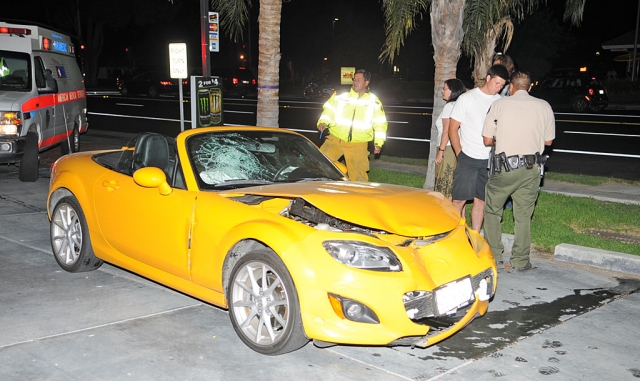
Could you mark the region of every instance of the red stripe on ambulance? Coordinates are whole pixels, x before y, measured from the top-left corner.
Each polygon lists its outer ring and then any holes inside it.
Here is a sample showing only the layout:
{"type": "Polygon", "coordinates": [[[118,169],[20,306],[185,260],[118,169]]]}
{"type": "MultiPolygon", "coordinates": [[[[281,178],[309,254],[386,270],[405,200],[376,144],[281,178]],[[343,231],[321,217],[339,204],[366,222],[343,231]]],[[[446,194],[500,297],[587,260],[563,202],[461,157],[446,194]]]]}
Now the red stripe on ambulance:
{"type": "Polygon", "coordinates": [[[22,104],[22,113],[28,112],[35,111],[42,108],[51,107],[57,104],[62,104],[72,102],[77,100],[86,98],[86,90],[73,90],[75,91],[63,92],[56,94],[49,94],[36,97],[32,98],[22,104]]]}

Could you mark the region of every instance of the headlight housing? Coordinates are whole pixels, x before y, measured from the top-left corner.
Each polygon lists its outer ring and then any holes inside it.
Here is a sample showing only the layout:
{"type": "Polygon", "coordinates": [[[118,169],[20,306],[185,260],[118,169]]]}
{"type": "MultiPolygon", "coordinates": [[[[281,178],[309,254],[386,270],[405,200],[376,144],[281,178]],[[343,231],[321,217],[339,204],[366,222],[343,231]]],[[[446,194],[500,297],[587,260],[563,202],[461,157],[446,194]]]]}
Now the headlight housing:
{"type": "Polygon", "coordinates": [[[21,126],[21,112],[4,112],[0,111],[0,135],[19,135],[21,126]]]}
{"type": "Polygon", "coordinates": [[[351,267],[369,270],[392,272],[398,272],[402,270],[401,263],[393,252],[389,248],[375,246],[367,243],[355,241],[324,241],[323,246],[328,253],[339,262],[351,267]]]}

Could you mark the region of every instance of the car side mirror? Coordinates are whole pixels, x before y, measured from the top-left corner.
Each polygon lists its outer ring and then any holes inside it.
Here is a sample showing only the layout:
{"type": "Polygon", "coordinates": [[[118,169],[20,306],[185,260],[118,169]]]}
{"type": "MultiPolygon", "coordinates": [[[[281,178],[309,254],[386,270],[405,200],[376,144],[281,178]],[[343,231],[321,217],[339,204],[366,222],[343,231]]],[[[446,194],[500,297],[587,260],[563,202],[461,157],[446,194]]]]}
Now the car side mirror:
{"type": "Polygon", "coordinates": [[[166,176],[164,172],[160,169],[156,167],[145,167],[138,170],[133,174],[133,178],[136,184],[146,188],[158,188],[159,193],[164,196],[170,195],[172,193],[172,189],[166,180],[166,176]]]}
{"type": "Polygon", "coordinates": [[[342,173],[346,175],[347,173],[347,166],[342,163],[338,161],[334,161],[333,163],[342,173]]]}

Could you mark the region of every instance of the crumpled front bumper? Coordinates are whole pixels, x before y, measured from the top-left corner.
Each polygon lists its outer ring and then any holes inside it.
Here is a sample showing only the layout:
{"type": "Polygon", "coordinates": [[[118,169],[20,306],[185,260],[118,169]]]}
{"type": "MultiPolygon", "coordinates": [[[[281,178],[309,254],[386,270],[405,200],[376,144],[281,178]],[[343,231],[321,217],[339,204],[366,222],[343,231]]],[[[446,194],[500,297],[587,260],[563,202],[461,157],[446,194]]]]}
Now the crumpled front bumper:
{"type": "MultiPolygon", "coordinates": [[[[476,296],[476,300],[467,311],[463,318],[448,328],[432,335],[428,334],[421,338],[415,340],[411,345],[422,348],[428,347],[446,339],[459,331],[477,317],[484,315],[487,312],[489,304],[489,300],[481,300],[477,294],[476,296]]],[[[390,347],[394,345],[394,343],[389,343],[390,347]]],[[[402,345],[398,343],[397,345],[402,345]]]]}

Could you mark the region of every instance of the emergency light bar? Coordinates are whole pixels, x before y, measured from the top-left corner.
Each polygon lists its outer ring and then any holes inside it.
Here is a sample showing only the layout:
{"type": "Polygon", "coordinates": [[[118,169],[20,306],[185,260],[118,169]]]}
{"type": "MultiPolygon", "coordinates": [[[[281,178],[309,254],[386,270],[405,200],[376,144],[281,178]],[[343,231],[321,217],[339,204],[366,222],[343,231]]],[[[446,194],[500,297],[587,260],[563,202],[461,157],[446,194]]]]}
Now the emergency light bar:
{"type": "Polygon", "coordinates": [[[65,53],[73,53],[72,49],[70,49],[70,45],[64,42],[60,41],[52,40],[46,37],[42,37],[41,46],[43,50],[51,51],[51,50],[60,52],[65,53]]]}
{"type": "Polygon", "coordinates": [[[0,34],[6,34],[27,35],[31,35],[31,30],[26,28],[16,28],[4,27],[0,27],[0,34]]]}

